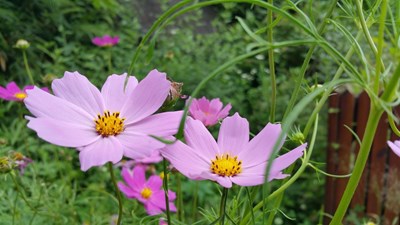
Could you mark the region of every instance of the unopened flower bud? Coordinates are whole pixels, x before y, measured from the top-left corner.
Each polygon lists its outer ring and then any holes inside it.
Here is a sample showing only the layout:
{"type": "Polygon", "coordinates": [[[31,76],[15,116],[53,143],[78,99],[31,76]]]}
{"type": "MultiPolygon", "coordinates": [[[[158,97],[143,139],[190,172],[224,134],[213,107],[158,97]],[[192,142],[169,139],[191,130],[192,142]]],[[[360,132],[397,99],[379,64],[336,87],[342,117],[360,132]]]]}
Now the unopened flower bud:
{"type": "Polygon", "coordinates": [[[169,93],[167,98],[163,104],[162,109],[162,111],[166,111],[172,108],[181,97],[181,94],[183,83],[175,82],[171,80],[170,81],[171,85],[170,88],[169,93]]]}
{"type": "Polygon", "coordinates": [[[19,39],[16,43],[14,47],[20,49],[26,49],[30,47],[30,43],[26,40],[22,39],[19,39]]]}
{"type": "Polygon", "coordinates": [[[13,168],[13,164],[11,159],[8,157],[2,156],[4,157],[0,157],[0,173],[6,173],[10,172],[13,168]]]}

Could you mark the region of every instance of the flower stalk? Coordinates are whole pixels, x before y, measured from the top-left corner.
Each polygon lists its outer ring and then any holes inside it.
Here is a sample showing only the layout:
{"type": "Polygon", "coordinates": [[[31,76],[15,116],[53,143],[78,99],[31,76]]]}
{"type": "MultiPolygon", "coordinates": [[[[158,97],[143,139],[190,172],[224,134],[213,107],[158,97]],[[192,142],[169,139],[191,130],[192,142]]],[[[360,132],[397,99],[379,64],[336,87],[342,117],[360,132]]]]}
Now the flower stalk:
{"type": "Polygon", "coordinates": [[[165,195],[166,209],[167,220],[168,224],[173,224],[171,223],[170,210],[169,204],[168,187],[168,176],[167,165],[167,161],[164,157],[163,162],[163,170],[164,174],[163,185],[165,195]]]}
{"type": "Polygon", "coordinates": [[[117,185],[116,179],[113,170],[113,166],[111,162],[108,163],[108,168],[110,173],[112,182],[114,186],[115,191],[117,199],[118,199],[118,203],[119,209],[118,214],[117,225],[119,225],[121,224],[122,216],[123,207],[121,194],[117,185]]]}
{"type": "Polygon", "coordinates": [[[36,84],[34,82],[34,80],[32,74],[30,70],[30,67],[28,63],[28,59],[27,58],[25,49],[22,50],[24,64],[27,74],[32,85],[36,84]]]}
{"type": "Polygon", "coordinates": [[[228,188],[224,188],[222,193],[220,205],[220,215],[219,219],[220,221],[220,225],[224,225],[226,210],[226,205],[228,193],[229,188],[228,190],[228,188]]]}

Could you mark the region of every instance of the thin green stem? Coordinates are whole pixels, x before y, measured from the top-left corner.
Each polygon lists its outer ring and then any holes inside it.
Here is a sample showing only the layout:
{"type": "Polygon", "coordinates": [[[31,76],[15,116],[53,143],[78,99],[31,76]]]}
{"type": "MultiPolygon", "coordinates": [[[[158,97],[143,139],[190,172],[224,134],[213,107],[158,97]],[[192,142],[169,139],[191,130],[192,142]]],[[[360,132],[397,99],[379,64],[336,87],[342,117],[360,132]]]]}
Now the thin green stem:
{"type": "MultiPolygon", "coordinates": [[[[274,49],[269,49],[271,50],[268,50],[269,69],[271,81],[271,101],[270,122],[274,123],[275,119],[276,101],[276,77],[275,72],[274,53],[274,49]]],[[[268,33],[267,40],[272,44],[273,42],[273,28],[272,24],[273,20],[273,11],[270,9],[268,9],[268,15],[267,20],[268,28],[267,35],[268,33]]],[[[269,4],[273,5],[273,0],[268,0],[269,4]]]]}
{"type": "Polygon", "coordinates": [[[220,205],[220,225],[224,225],[226,210],[226,205],[228,193],[229,188],[228,190],[228,188],[224,188],[222,193],[220,205]]]}
{"type": "Polygon", "coordinates": [[[112,47],[109,47],[108,52],[108,74],[110,74],[111,76],[112,72],[112,47]]]}
{"type": "Polygon", "coordinates": [[[19,192],[17,192],[15,197],[13,209],[12,222],[13,225],[15,224],[15,217],[17,213],[17,203],[19,192]]]}
{"type": "Polygon", "coordinates": [[[113,166],[111,162],[110,161],[107,165],[110,173],[112,182],[115,190],[116,196],[118,200],[119,209],[118,214],[117,225],[119,225],[121,224],[123,208],[122,199],[121,194],[117,185],[117,183],[113,170],[113,166]]]}
{"type": "Polygon", "coordinates": [[[13,170],[10,174],[11,174],[12,179],[14,183],[18,193],[20,193],[23,200],[29,208],[33,211],[37,210],[31,205],[22,191],[18,181],[17,180],[16,176],[15,175],[13,170]]]}
{"type": "Polygon", "coordinates": [[[166,179],[163,179],[163,187],[165,195],[166,209],[167,220],[168,224],[173,224],[171,223],[170,210],[169,204],[168,187],[168,174],[167,165],[167,161],[164,157],[163,162],[163,166],[164,178],[166,179]]]}
{"type": "Polygon", "coordinates": [[[333,225],[341,224],[341,223],[357,187],[363,172],[365,166],[368,159],[369,154],[379,121],[382,115],[383,109],[377,108],[375,104],[371,104],[370,112],[365,130],[364,136],[360,148],[355,164],[352,174],[348,182],[345,190],[338,207],[330,224],[333,225]]]}
{"type": "MultiPolygon", "coordinates": [[[[317,46],[318,45],[313,45],[309,50],[307,53],[300,70],[300,74],[294,90],[290,100],[284,114],[283,119],[285,119],[290,112],[291,112],[298,97],[298,93],[299,93],[301,87],[302,81],[303,80],[312,56],[317,46]]],[[[329,7],[328,11],[325,16],[323,22],[318,29],[318,33],[320,34],[324,33],[327,23],[328,20],[331,16],[337,4],[337,0],[333,1],[329,7]]]]}
{"type": "MultiPolygon", "coordinates": [[[[288,181],[283,184],[276,190],[267,197],[266,201],[269,201],[276,198],[296,181],[304,171],[307,166],[308,163],[312,154],[316,138],[318,126],[318,116],[317,114],[316,120],[314,124],[314,128],[309,147],[308,148],[308,153],[306,150],[304,153],[304,159],[300,167],[296,172],[288,181]]],[[[242,220],[239,225],[243,225],[247,223],[250,218],[251,214],[247,214],[242,220]]],[[[253,212],[255,212],[259,210],[263,207],[263,201],[261,201],[253,208],[253,212]]]]}
{"type": "Polygon", "coordinates": [[[397,127],[395,123],[393,118],[390,116],[388,116],[389,124],[393,132],[399,137],[400,137],[400,132],[397,127]]]}
{"type": "Polygon", "coordinates": [[[34,82],[34,80],[32,74],[30,70],[29,63],[28,65],[28,60],[26,54],[26,50],[22,50],[24,65],[28,76],[32,85],[36,84],[34,82]]]}
{"type": "MultiPolygon", "coordinates": [[[[181,182],[182,176],[180,174],[176,174],[177,192],[177,208],[178,220],[182,222],[184,222],[184,208],[182,194],[182,190],[181,186],[182,186],[181,182]]],[[[167,177],[163,177],[166,179],[167,179],[167,177]]]]}
{"type": "Polygon", "coordinates": [[[375,73],[374,90],[377,95],[379,94],[379,87],[381,70],[383,71],[385,70],[383,65],[382,58],[382,53],[383,49],[384,39],[385,22],[387,11],[387,0],[383,0],[381,6],[381,11],[379,23],[378,40],[378,47],[376,55],[376,61],[375,73]]]}
{"type": "Polygon", "coordinates": [[[199,183],[197,182],[195,182],[195,186],[193,196],[192,214],[192,222],[196,221],[197,217],[197,205],[198,199],[199,183]]]}
{"type": "MultiPolygon", "coordinates": [[[[378,52],[371,35],[370,33],[365,19],[364,16],[362,8],[362,4],[363,0],[355,0],[357,10],[357,14],[359,18],[359,21],[361,25],[364,35],[371,49],[376,56],[376,61],[380,63],[376,63],[382,65],[383,68],[383,62],[380,57],[377,56],[377,54],[378,52]]],[[[374,88],[376,88],[375,86],[374,88]]]]}

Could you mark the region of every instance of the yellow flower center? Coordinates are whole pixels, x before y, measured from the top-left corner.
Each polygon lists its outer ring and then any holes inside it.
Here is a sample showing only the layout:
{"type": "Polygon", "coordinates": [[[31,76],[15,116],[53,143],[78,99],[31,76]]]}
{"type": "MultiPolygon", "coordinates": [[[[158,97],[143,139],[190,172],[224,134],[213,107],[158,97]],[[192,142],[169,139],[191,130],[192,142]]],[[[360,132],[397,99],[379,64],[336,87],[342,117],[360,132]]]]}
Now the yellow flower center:
{"type": "Polygon", "coordinates": [[[115,112],[111,114],[109,111],[105,111],[103,115],[99,114],[95,120],[96,128],[97,133],[103,136],[103,137],[107,137],[112,135],[115,136],[121,133],[124,129],[124,123],[125,118],[120,118],[119,116],[119,112],[115,112]]]}
{"type": "Polygon", "coordinates": [[[144,188],[141,192],[141,196],[145,199],[146,199],[150,198],[152,194],[152,190],[148,188],[144,188]]]}
{"type": "Polygon", "coordinates": [[[237,156],[233,157],[228,154],[223,154],[219,156],[217,155],[214,160],[211,160],[211,172],[220,176],[234,176],[240,173],[242,169],[241,167],[242,161],[237,160],[237,156]]]}
{"type": "Polygon", "coordinates": [[[15,97],[21,100],[25,99],[27,96],[25,93],[17,93],[13,95],[15,96],[15,97]]]}

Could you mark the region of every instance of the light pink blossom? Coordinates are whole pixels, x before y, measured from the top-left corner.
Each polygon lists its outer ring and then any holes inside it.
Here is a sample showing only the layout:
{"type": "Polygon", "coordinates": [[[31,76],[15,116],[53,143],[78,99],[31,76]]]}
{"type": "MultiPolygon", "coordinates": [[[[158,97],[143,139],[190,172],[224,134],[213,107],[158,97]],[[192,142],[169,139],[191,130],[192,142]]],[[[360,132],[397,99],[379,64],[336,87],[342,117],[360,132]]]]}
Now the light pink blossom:
{"type": "MultiPolygon", "coordinates": [[[[249,141],[249,125],[247,120],[241,117],[237,112],[234,116],[225,118],[221,125],[217,143],[203,124],[199,121],[188,118],[184,132],[186,144],[179,141],[161,150],[161,154],[170,161],[175,168],[190,179],[199,180],[209,179],[217,182],[224,187],[229,188],[235,183],[241,186],[250,186],[259,185],[264,182],[267,163],[272,153],[275,142],[277,142],[282,131],[280,124],[268,124],[253,139],[249,141]]],[[[282,170],[286,168],[296,160],[302,156],[307,144],[304,144],[291,151],[275,159],[272,164],[268,178],[269,181],[275,179],[283,179],[289,175],[283,174],[282,170]]],[[[283,144],[283,140],[279,144],[280,149],[283,144]]]]}
{"type": "MultiPolygon", "coordinates": [[[[159,175],[154,175],[150,176],[148,180],[146,180],[145,171],[145,167],[142,165],[136,165],[132,172],[127,168],[123,168],[122,172],[122,176],[126,184],[126,185],[122,182],[118,182],[118,186],[121,191],[129,198],[134,198],[143,203],[146,210],[149,215],[154,215],[162,213],[163,210],[166,210],[166,203],[165,194],[162,188],[163,182],[159,175]]],[[[172,191],[168,191],[169,205],[170,211],[176,212],[176,207],[173,202],[176,198],[176,194],[172,191]]]]}
{"type": "Polygon", "coordinates": [[[76,72],[65,72],[64,77],[53,81],[52,86],[54,96],[37,88],[28,91],[28,96],[25,100],[26,106],[35,117],[26,116],[29,121],[28,127],[36,131],[39,137],[53,144],[77,148],[79,155],[82,170],[85,171],[94,166],[101,166],[108,162],[117,163],[125,156],[132,159],[138,160],[146,158],[152,155],[154,150],[164,148],[164,144],[149,136],[152,135],[169,138],[177,132],[182,112],[168,112],[151,115],[161,107],[169,92],[170,83],[166,78],[166,74],[153,69],[139,84],[135,76],[129,76],[126,84],[127,75],[110,75],[100,91],[84,76],[76,72]]]}
{"type": "Polygon", "coordinates": [[[400,157],[400,140],[397,140],[393,142],[389,141],[387,141],[387,143],[394,153],[400,157]]]}
{"type": "Polygon", "coordinates": [[[197,120],[199,120],[206,126],[211,126],[216,124],[220,120],[228,116],[231,108],[231,104],[227,104],[223,109],[223,104],[219,99],[219,98],[212,99],[211,101],[207,99],[204,97],[200,98],[202,99],[193,99],[189,109],[190,116],[197,120]]]}
{"type": "Polygon", "coordinates": [[[92,39],[92,43],[95,45],[102,47],[110,47],[115,45],[119,42],[119,38],[118,36],[112,37],[108,35],[104,35],[103,37],[96,37],[92,39]]]}
{"type": "MultiPolygon", "coordinates": [[[[5,88],[0,86],[0,98],[9,101],[18,101],[22,102],[26,97],[27,96],[26,91],[34,88],[34,86],[33,85],[29,85],[25,86],[22,90],[17,86],[15,82],[11,82],[7,84],[5,88]]],[[[48,88],[45,87],[41,89],[47,92],[49,92],[48,88]]]]}

